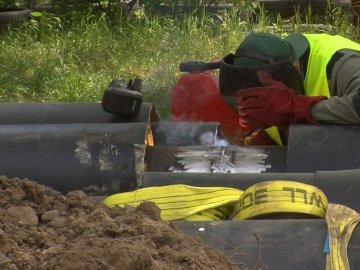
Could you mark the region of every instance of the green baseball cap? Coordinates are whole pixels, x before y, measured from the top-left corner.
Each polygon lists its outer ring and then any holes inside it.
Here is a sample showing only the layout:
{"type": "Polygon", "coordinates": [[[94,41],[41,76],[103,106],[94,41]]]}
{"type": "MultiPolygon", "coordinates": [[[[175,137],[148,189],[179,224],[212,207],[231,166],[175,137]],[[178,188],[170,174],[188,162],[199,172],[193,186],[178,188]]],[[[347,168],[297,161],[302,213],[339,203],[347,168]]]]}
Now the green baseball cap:
{"type": "Polygon", "coordinates": [[[292,63],[299,58],[305,53],[309,46],[307,39],[302,34],[292,34],[284,39],[273,34],[267,33],[251,33],[243,39],[235,53],[234,60],[234,65],[249,67],[256,67],[280,61],[285,60],[292,63]]]}
{"type": "Polygon", "coordinates": [[[298,33],[294,33],[289,35],[284,39],[294,48],[295,55],[295,59],[298,59],[303,56],[310,46],[308,41],[306,37],[303,35],[298,33]]]}

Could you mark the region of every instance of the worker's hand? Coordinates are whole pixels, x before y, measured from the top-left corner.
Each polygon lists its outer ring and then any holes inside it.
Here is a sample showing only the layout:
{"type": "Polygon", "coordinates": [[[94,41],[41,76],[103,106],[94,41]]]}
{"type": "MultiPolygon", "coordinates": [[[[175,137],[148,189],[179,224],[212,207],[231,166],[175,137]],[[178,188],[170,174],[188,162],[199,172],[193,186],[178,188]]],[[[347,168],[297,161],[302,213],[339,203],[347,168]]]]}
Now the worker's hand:
{"type": "Polygon", "coordinates": [[[287,86],[282,82],[276,81],[267,73],[263,71],[259,71],[258,74],[259,79],[263,86],[264,87],[256,87],[240,90],[236,95],[239,107],[239,122],[241,127],[246,130],[250,130],[254,128],[267,128],[273,126],[287,126],[295,123],[312,124],[316,123],[310,118],[310,107],[315,104],[326,98],[327,97],[319,96],[311,97],[300,95],[296,95],[295,91],[287,86]]]}

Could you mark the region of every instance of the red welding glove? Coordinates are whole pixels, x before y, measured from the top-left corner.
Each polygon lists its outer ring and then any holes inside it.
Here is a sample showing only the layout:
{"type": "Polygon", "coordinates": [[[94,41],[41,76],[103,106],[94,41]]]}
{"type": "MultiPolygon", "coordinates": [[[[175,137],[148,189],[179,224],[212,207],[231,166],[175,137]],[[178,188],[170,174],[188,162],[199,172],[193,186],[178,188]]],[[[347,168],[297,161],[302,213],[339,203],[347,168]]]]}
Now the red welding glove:
{"type": "Polygon", "coordinates": [[[260,81],[263,85],[263,87],[256,87],[240,90],[236,95],[237,100],[239,107],[239,122],[241,127],[245,130],[250,130],[254,128],[267,128],[273,126],[286,126],[297,123],[308,124],[317,124],[310,118],[310,107],[327,98],[323,96],[315,96],[311,97],[302,95],[297,95],[294,90],[290,88],[280,81],[276,81],[267,73],[259,70],[258,75],[260,81]]]}

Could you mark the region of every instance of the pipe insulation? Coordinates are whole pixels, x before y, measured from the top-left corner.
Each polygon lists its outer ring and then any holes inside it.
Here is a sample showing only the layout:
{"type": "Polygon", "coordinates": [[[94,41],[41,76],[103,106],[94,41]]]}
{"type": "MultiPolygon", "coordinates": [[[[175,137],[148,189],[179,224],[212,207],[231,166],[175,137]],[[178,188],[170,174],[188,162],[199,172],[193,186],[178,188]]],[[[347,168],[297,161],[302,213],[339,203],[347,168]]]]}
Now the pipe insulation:
{"type": "Polygon", "coordinates": [[[80,124],[50,124],[20,125],[0,125],[0,174],[10,177],[27,178],[51,187],[62,192],[66,192],[76,189],[82,189],[91,194],[106,194],[135,189],[142,181],[145,148],[147,144],[151,143],[151,130],[147,123],[99,124],[80,124]]]}

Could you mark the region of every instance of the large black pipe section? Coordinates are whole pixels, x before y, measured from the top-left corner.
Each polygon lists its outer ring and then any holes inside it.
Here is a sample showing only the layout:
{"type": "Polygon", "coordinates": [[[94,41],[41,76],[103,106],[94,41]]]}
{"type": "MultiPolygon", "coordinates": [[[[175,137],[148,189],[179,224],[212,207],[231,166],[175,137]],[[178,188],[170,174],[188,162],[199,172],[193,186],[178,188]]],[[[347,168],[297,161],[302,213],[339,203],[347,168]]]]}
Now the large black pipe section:
{"type": "Polygon", "coordinates": [[[360,126],[340,125],[313,125],[311,126],[301,125],[290,126],[287,159],[287,172],[314,172],[318,170],[324,170],[328,171],[343,170],[360,169],[360,126]]]}
{"type": "Polygon", "coordinates": [[[142,103],[139,115],[131,117],[112,114],[104,111],[100,103],[86,103],[70,102],[68,103],[0,103],[0,124],[59,124],[82,123],[118,123],[141,122],[150,122],[159,121],[159,117],[154,106],[150,103],[142,103]]]}
{"type": "Polygon", "coordinates": [[[276,180],[282,180],[295,181],[315,186],[322,190],[330,203],[345,205],[359,212],[360,212],[360,198],[359,194],[360,186],[360,169],[355,170],[331,171],[318,171],[314,173],[182,173],[160,172],[145,172],[143,184],[143,187],[158,186],[177,184],[183,184],[197,186],[209,186],[232,187],[244,190],[252,185],[260,182],[276,180]]]}
{"type": "MultiPolygon", "coordinates": [[[[149,139],[148,134],[159,145],[199,143],[204,134],[214,138],[218,129],[218,123],[194,123],[154,122],[149,125],[145,122],[137,123],[94,123],[38,124],[22,124],[0,125],[0,173],[9,177],[29,178],[63,192],[67,192],[76,189],[82,189],[92,195],[99,195],[120,192],[134,189],[141,185],[144,167],[145,139],[149,139]]],[[[56,105],[50,110],[55,114],[45,120],[52,122],[59,121],[59,116],[62,120],[77,121],[67,118],[69,112],[61,113],[60,108],[64,109],[69,104],[56,105]],[[59,114],[55,113],[54,108],[59,109],[59,114]]],[[[82,110],[89,109],[94,105],[88,103],[82,110]]],[[[91,121],[90,117],[82,120],[91,121]]],[[[68,108],[74,109],[74,104],[68,108]]],[[[30,104],[24,107],[29,108],[30,104]]]]}
{"type": "Polygon", "coordinates": [[[146,171],[144,175],[143,187],[160,186],[178,184],[182,184],[205,187],[208,186],[231,187],[244,190],[254,184],[266,181],[279,180],[283,180],[296,181],[308,184],[314,185],[315,181],[315,173],[203,173],[199,172],[187,173],[157,172],[152,172],[146,171]]]}
{"type": "MultiPolygon", "coordinates": [[[[202,222],[174,221],[173,224],[187,234],[192,236],[199,237],[206,243],[221,251],[246,269],[297,270],[311,269],[313,270],[326,269],[326,253],[324,253],[324,246],[328,230],[325,220],[321,219],[271,219],[267,220],[250,220],[236,221],[202,222]]],[[[360,226],[357,226],[352,233],[347,248],[347,253],[350,269],[355,270],[360,270],[360,226]]]]}
{"type": "Polygon", "coordinates": [[[47,124],[25,125],[0,125],[0,174],[10,177],[28,178],[63,192],[67,192],[76,189],[82,189],[90,194],[108,194],[135,189],[141,181],[145,148],[145,139],[149,131],[148,123],[98,124],[81,124],[47,124]]]}
{"type": "Polygon", "coordinates": [[[286,147],[278,146],[263,146],[239,147],[230,145],[226,146],[211,145],[183,146],[171,146],[173,145],[157,146],[147,148],[145,159],[146,167],[146,171],[196,172],[227,173],[249,173],[284,172],[286,169],[286,147]]]}

